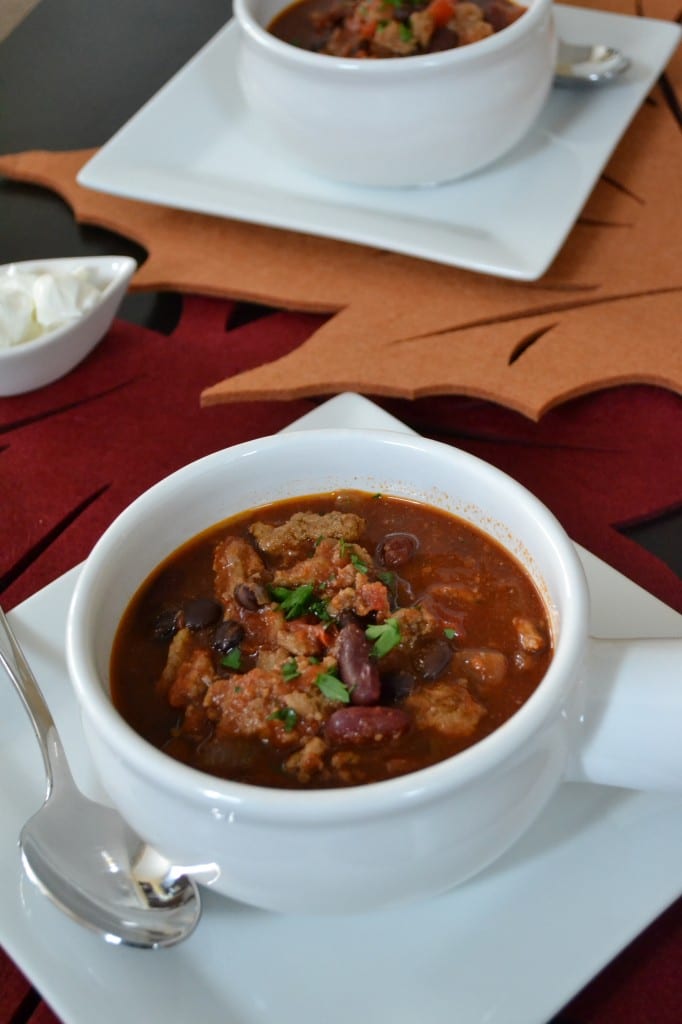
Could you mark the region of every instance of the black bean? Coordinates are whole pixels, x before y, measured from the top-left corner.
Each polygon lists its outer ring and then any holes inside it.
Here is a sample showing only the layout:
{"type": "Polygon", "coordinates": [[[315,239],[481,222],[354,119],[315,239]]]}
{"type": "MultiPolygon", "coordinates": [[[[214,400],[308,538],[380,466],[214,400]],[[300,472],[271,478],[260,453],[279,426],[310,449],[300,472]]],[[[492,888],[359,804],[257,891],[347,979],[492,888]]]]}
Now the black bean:
{"type": "Polygon", "coordinates": [[[417,679],[413,674],[407,671],[400,670],[395,672],[384,675],[381,679],[381,701],[390,704],[399,702],[411,693],[417,684],[417,679]]]}
{"type": "Polygon", "coordinates": [[[363,630],[356,622],[350,622],[340,630],[338,641],[338,666],[341,679],[350,691],[351,703],[359,705],[368,705],[378,703],[381,691],[381,682],[377,665],[370,657],[371,648],[363,630]]]}
{"type": "Polygon", "coordinates": [[[258,584],[251,584],[241,583],[235,589],[234,596],[238,603],[244,608],[249,611],[256,611],[259,607],[268,603],[269,599],[265,588],[258,584]]]}
{"type": "Polygon", "coordinates": [[[378,560],[388,568],[395,568],[404,564],[411,559],[418,549],[419,543],[417,537],[410,533],[402,532],[388,533],[379,544],[376,553],[378,560]]]}
{"type": "Polygon", "coordinates": [[[410,718],[402,709],[378,706],[346,708],[337,709],[328,719],[325,728],[326,736],[331,742],[357,744],[372,742],[380,742],[403,735],[410,727],[410,718]]]}
{"type": "Polygon", "coordinates": [[[162,611],[156,618],[153,631],[155,639],[165,640],[169,640],[182,628],[184,620],[182,612],[178,609],[162,611]]]}
{"type": "Polygon", "coordinates": [[[448,666],[453,656],[453,651],[447,641],[439,639],[435,639],[423,646],[416,654],[415,663],[422,678],[426,680],[435,680],[448,666]]]}
{"type": "Polygon", "coordinates": [[[185,603],[184,610],[185,625],[191,630],[199,630],[210,626],[214,624],[221,618],[223,613],[222,606],[216,600],[209,598],[198,598],[185,603]]]}
{"type": "Polygon", "coordinates": [[[216,629],[212,643],[213,648],[221,654],[226,654],[231,650],[239,645],[244,637],[244,630],[241,624],[235,620],[226,620],[219,624],[216,629]]]}

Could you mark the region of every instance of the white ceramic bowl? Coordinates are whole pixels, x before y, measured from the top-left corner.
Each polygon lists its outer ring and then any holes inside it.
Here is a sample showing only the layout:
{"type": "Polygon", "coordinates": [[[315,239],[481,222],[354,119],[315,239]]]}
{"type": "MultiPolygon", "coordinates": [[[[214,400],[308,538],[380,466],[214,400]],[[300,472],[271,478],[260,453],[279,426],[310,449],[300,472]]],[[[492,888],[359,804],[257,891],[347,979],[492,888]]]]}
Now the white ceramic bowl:
{"type": "Polygon", "coordinates": [[[552,14],[552,0],[529,0],[527,12],[508,28],[479,42],[435,54],[392,59],[344,59],[305,51],[273,37],[265,28],[285,5],[285,0],[234,0],[233,10],[241,35],[238,57],[238,76],[246,101],[269,135],[299,164],[327,178],[367,186],[408,186],[445,182],[470,174],[505,154],[527,133],[545,102],[553,79],[557,43],[552,14]]]}
{"type": "Polygon", "coordinates": [[[92,756],[110,798],[139,833],[178,865],[217,864],[216,889],[240,900],[274,910],[337,911],[382,906],[443,891],[475,873],[508,848],[538,815],[564,774],[579,694],[576,684],[585,642],[587,598],[582,572],[574,548],[551,514],[529,493],[494,468],[449,446],[399,433],[343,430],[294,432],[247,443],[196,461],[150,489],[121,514],[94,548],[80,576],[70,610],[67,634],[68,664],[81,706],[92,756]],[[441,506],[478,524],[513,552],[531,572],[546,599],[557,644],[553,661],[541,686],[519,712],[492,735],[452,759],[403,777],[344,790],[284,791],[224,781],[178,763],[148,744],[125,723],[110,702],[108,685],[111,644],[123,612],[137,588],[158,563],[188,538],[236,512],[288,496],[327,492],[341,486],[402,495],[441,506]]]}
{"type": "Polygon", "coordinates": [[[18,345],[0,349],[0,396],[11,396],[35,390],[48,384],[67,374],[91,352],[108,331],[137,265],[134,259],[124,256],[102,256],[24,261],[10,265],[19,272],[34,273],[41,270],[59,274],[68,274],[80,268],[88,268],[101,292],[100,301],[89,311],[71,322],[18,345]]]}

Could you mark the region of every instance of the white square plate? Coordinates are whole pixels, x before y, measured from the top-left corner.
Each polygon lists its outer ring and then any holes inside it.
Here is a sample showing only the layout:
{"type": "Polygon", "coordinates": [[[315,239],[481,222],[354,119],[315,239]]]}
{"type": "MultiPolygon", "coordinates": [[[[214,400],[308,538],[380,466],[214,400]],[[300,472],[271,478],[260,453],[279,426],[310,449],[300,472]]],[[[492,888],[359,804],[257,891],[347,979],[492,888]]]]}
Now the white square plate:
{"type": "Polygon", "coordinates": [[[555,5],[559,34],[568,42],[605,42],[628,54],[633,64],[622,80],[605,88],[580,92],[554,89],[539,120],[524,140],[505,158],[470,178],[438,187],[410,189],[366,189],[332,183],[307,173],[279,154],[245,110],[234,71],[237,27],[231,21],[83,167],[77,179],[83,186],[128,198],[369,245],[472,270],[522,280],[535,280],[544,273],[566,238],[609,157],[676,46],[681,29],[673,23],[555,5]]]}
{"type": "MultiPolygon", "coordinates": [[[[177,948],[152,952],[112,947],[64,917],[22,875],[16,838],[23,823],[42,802],[43,766],[27,717],[9,682],[0,679],[0,872],[0,941],[66,1024],[148,1024],[149,1020],[172,1024],[298,1024],[376,1021],[389,1024],[544,1024],[613,957],[679,895],[682,881],[682,798],[575,784],[562,786],[545,813],[511,851],[479,877],[444,896],[406,909],[337,918],[276,915],[248,908],[206,891],[204,915],[194,936],[177,948]]],[[[76,781],[89,796],[102,797],[87,750],[82,724],[65,665],[64,634],[67,610],[78,571],[77,567],[16,608],[10,616],[57,722],[76,781]]],[[[581,548],[593,605],[592,632],[602,636],[682,636],[682,617],[581,548]]],[[[408,429],[367,400],[355,395],[339,395],[292,425],[289,429],[338,426],[408,429]]],[[[329,864],[330,884],[334,884],[334,864],[329,864]]]]}

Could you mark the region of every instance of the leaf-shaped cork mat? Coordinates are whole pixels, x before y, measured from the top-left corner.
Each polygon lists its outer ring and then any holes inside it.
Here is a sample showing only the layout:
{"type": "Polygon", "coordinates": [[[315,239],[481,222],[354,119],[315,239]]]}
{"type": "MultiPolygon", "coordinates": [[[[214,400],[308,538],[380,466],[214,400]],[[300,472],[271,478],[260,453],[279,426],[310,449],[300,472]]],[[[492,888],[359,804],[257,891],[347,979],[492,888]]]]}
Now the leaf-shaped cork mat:
{"type": "MultiPolygon", "coordinates": [[[[118,198],[80,188],[75,176],[94,151],[54,152],[36,151],[0,157],[0,174],[53,189],[71,206],[78,221],[108,228],[139,243],[150,254],[131,285],[136,290],[170,290],[250,301],[286,309],[335,314],[289,354],[219,381],[202,392],[202,404],[329,395],[343,391],[402,398],[455,394],[482,397],[536,419],[567,399],[617,384],[646,383],[682,392],[682,141],[679,122],[682,87],[682,60],[678,54],[626,133],[558,258],[539,283],[519,284],[366,247],[118,198]]],[[[641,14],[674,20],[679,0],[653,0],[641,14]]],[[[631,14],[637,13],[626,0],[600,0],[600,6],[631,14]]]]}

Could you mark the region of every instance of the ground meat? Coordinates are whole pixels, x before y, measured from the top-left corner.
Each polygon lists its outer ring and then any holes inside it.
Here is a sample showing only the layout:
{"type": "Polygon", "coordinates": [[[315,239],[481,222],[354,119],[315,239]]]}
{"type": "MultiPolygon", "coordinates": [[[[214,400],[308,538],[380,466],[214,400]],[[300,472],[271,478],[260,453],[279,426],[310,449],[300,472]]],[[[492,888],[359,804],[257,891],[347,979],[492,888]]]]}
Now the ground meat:
{"type": "Polygon", "coordinates": [[[434,682],[415,689],[405,700],[404,707],[412,713],[417,729],[432,729],[449,737],[467,737],[473,733],[482,717],[487,713],[485,707],[472,696],[464,682],[434,682]]]}
{"type": "Polygon", "coordinates": [[[405,56],[415,53],[417,49],[417,41],[412,33],[405,32],[404,25],[393,19],[376,27],[371,51],[373,56],[405,56]]]}
{"type": "Polygon", "coordinates": [[[265,566],[260,556],[246,540],[233,536],[229,536],[216,545],[213,562],[216,595],[228,609],[233,609],[235,590],[244,583],[263,585],[267,578],[265,566]]]}
{"type": "Polygon", "coordinates": [[[529,653],[535,653],[543,651],[547,645],[547,639],[539,625],[526,618],[514,617],[513,624],[517,632],[519,643],[522,650],[529,653]]]}
{"type": "MultiPolygon", "coordinates": [[[[210,729],[203,704],[206,692],[215,680],[215,674],[212,660],[208,652],[202,649],[197,649],[186,653],[185,660],[177,666],[166,692],[166,699],[171,707],[179,709],[183,712],[179,727],[181,733],[188,736],[201,737],[210,729]]],[[[175,667],[177,654],[176,650],[172,660],[175,667]]],[[[184,639],[181,646],[185,646],[184,639]]]]}
{"type": "Polygon", "coordinates": [[[410,18],[410,24],[417,44],[423,49],[427,48],[433,34],[435,27],[435,23],[432,14],[427,10],[422,10],[412,14],[410,18]]]}
{"type": "Polygon", "coordinates": [[[170,688],[184,662],[189,656],[193,646],[192,636],[188,629],[184,628],[177,632],[172,639],[169,647],[165,666],[157,685],[157,692],[162,695],[167,695],[170,688]]]}
{"type": "Polygon", "coordinates": [[[317,734],[321,725],[338,704],[325,697],[314,682],[325,665],[312,665],[302,662],[293,662],[298,673],[294,678],[287,678],[281,670],[265,670],[261,668],[215,680],[205,693],[203,705],[212,724],[216,738],[255,737],[277,747],[298,747],[311,735],[317,734]],[[287,708],[293,713],[289,717],[286,713],[287,708]]]}
{"type": "Polygon", "coordinates": [[[327,751],[327,744],[319,737],[313,737],[298,751],[290,756],[284,763],[284,767],[287,772],[297,778],[300,783],[308,783],[313,777],[322,773],[325,768],[325,755],[327,751]]]}
{"type": "Polygon", "coordinates": [[[279,647],[295,655],[319,656],[329,647],[331,641],[323,625],[296,621],[289,623],[285,622],[281,624],[277,634],[277,643],[279,647]]]}
{"type": "Polygon", "coordinates": [[[457,651],[453,657],[453,669],[471,682],[475,683],[477,692],[485,694],[494,688],[503,684],[509,669],[507,657],[501,651],[488,648],[474,649],[465,648],[457,651]]]}
{"type": "Polygon", "coordinates": [[[289,560],[302,557],[322,538],[333,538],[350,542],[358,541],[364,529],[364,520],[356,514],[335,511],[324,514],[299,512],[295,514],[283,524],[276,526],[266,523],[257,522],[250,527],[250,531],[261,551],[276,559],[289,560]]]}
{"type": "Polygon", "coordinates": [[[208,717],[214,724],[214,735],[218,738],[239,736],[260,738],[282,745],[293,745],[300,740],[300,730],[285,731],[278,720],[272,717],[283,704],[289,688],[281,673],[273,671],[269,672],[256,668],[247,673],[216,680],[206,693],[204,703],[208,717]]]}
{"type": "Polygon", "coordinates": [[[483,12],[476,4],[461,0],[456,5],[452,19],[448,23],[448,28],[455,32],[461,45],[466,45],[480,40],[494,33],[494,29],[484,18],[483,12]]]}

